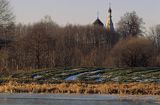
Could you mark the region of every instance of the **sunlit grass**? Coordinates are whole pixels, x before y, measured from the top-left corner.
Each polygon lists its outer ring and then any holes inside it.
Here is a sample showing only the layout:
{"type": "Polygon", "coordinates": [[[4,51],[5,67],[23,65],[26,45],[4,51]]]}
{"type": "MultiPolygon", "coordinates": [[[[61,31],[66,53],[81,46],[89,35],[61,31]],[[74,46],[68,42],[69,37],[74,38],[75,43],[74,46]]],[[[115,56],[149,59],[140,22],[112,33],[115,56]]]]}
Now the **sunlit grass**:
{"type": "Polygon", "coordinates": [[[21,84],[14,82],[10,82],[2,85],[0,85],[0,93],[51,93],[58,94],[62,93],[69,94],[112,94],[129,95],[160,95],[160,84],[146,83],[148,84],[142,83],[123,83],[121,84],[117,83],[113,83],[95,84],[87,84],[78,82],[76,83],[70,83],[52,84],[38,84],[34,83],[28,84],[21,84]]]}

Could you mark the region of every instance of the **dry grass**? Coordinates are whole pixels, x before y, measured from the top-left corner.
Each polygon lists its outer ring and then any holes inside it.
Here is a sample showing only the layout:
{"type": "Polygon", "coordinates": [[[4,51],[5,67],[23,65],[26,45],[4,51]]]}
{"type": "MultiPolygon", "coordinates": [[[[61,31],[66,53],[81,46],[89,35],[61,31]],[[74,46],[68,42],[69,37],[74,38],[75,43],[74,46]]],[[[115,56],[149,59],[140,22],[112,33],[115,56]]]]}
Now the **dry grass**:
{"type": "Polygon", "coordinates": [[[160,95],[160,84],[155,84],[149,83],[151,84],[137,83],[130,83],[126,84],[124,83],[120,84],[116,83],[112,83],[96,84],[75,83],[70,83],[52,84],[34,84],[36,83],[28,84],[21,84],[14,82],[10,82],[2,85],[0,85],[0,93],[56,93],[56,94],[60,93],[77,94],[113,94],[130,95],[160,95]]]}

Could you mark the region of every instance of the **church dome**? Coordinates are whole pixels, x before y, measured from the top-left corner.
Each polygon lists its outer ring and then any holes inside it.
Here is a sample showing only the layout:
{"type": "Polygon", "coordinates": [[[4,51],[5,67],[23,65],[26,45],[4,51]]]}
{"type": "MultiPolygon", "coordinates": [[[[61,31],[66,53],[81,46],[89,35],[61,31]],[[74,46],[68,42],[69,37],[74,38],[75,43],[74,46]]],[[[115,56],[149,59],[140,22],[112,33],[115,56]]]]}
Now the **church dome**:
{"type": "Polygon", "coordinates": [[[110,13],[112,13],[112,9],[110,7],[108,11],[110,13]]]}

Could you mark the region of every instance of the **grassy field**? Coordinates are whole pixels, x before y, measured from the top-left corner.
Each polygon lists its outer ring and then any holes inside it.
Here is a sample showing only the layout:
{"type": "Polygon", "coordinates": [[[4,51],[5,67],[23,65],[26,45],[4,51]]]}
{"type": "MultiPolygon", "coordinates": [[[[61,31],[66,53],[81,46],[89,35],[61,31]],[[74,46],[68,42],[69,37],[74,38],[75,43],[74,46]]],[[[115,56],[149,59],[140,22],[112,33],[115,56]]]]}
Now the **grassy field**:
{"type": "Polygon", "coordinates": [[[48,69],[30,70],[8,71],[4,71],[0,73],[0,93],[62,93],[89,94],[113,94],[134,95],[160,95],[160,68],[109,68],[87,67],[79,67],[75,68],[71,67],[64,68],[60,67],[61,68],[48,69]]]}
{"type": "Polygon", "coordinates": [[[90,67],[86,67],[76,68],[70,67],[64,68],[60,67],[62,68],[47,69],[22,71],[7,72],[1,72],[0,75],[0,82],[3,83],[11,81],[15,81],[21,83],[30,83],[34,82],[39,83],[61,83],[65,81],[66,82],[72,82],[69,80],[66,81],[67,78],[71,76],[76,76],[76,78],[74,81],[88,82],[91,83],[105,83],[109,82],[128,83],[136,82],[143,83],[160,83],[160,68],[117,68],[106,68],[90,67]]]}

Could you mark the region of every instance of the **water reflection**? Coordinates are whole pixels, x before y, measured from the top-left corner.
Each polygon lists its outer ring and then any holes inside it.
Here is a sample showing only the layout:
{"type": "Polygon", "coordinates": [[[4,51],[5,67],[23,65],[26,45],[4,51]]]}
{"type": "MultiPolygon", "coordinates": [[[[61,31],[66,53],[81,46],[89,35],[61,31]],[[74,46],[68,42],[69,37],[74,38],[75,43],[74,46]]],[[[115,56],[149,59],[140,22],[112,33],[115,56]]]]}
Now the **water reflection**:
{"type": "Polygon", "coordinates": [[[156,103],[156,98],[152,97],[133,97],[127,98],[127,97],[109,96],[91,95],[87,96],[81,95],[82,96],[72,95],[48,95],[42,94],[44,95],[36,94],[38,95],[32,94],[16,94],[11,95],[1,94],[0,97],[0,105],[160,105],[160,104],[156,103]]]}

